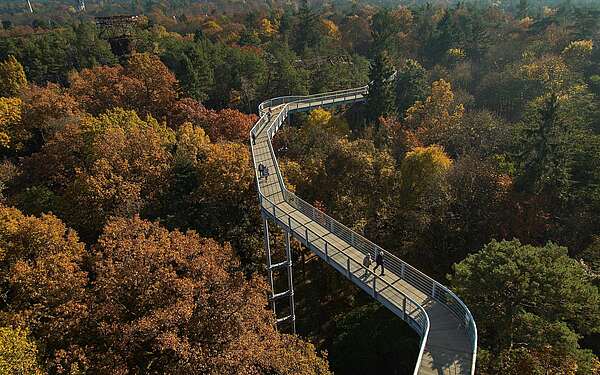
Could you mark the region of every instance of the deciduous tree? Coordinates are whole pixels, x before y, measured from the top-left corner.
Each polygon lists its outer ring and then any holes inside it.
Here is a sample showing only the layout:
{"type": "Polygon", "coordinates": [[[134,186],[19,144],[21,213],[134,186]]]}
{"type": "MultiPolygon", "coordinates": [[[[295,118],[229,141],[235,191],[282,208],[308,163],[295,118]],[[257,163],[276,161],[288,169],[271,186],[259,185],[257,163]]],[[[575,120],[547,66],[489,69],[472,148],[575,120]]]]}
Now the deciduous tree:
{"type": "Polygon", "coordinates": [[[70,78],[70,94],[77,98],[87,111],[96,115],[113,108],[118,107],[136,110],[138,114],[144,117],[149,114],[162,120],[170,110],[177,97],[177,81],[173,75],[157,56],[146,54],[134,54],[124,68],[120,66],[110,67],[106,66],[83,70],[79,73],[74,73],[70,78]]]}
{"type": "Polygon", "coordinates": [[[400,168],[401,176],[401,182],[400,195],[405,203],[409,206],[416,204],[427,195],[427,198],[431,198],[428,193],[436,190],[440,188],[446,174],[452,165],[452,160],[447,156],[442,148],[436,145],[427,147],[417,147],[406,154],[400,168]]]}
{"type": "Polygon", "coordinates": [[[32,85],[26,90],[22,92],[21,97],[23,102],[22,109],[22,123],[23,129],[29,133],[30,137],[27,142],[27,154],[38,151],[46,141],[50,139],[56,132],[64,127],[65,123],[72,119],[72,117],[80,115],[81,111],[78,101],[57,84],[49,84],[45,87],[40,87],[32,85]]]}
{"type": "Polygon", "coordinates": [[[94,332],[99,341],[92,356],[91,371],[121,373],[135,371],[164,373],[251,374],[329,374],[328,368],[322,358],[315,355],[314,347],[275,331],[273,314],[266,308],[265,285],[259,278],[246,279],[237,269],[239,265],[229,245],[222,246],[212,240],[201,238],[193,232],[170,232],[156,224],[134,218],[113,220],[106,227],[96,246],[95,308],[93,312],[94,332]]]}
{"type": "Polygon", "coordinates": [[[0,63],[0,97],[17,97],[23,88],[27,87],[27,81],[23,67],[12,54],[8,59],[0,63]]]}
{"type": "Polygon", "coordinates": [[[31,335],[42,346],[43,352],[39,355],[44,359],[46,367],[51,367],[56,357],[71,346],[75,346],[81,331],[81,321],[85,319],[88,311],[86,301],[87,274],[82,269],[85,254],[84,245],[79,241],[75,232],[67,227],[58,219],[52,215],[44,215],[40,218],[24,215],[16,209],[0,205],[0,278],[2,282],[1,292],[4,297],[0,315],[0,321],[3,326],[23,325],[29,327],[31,335]]]}
{"type": "MultiPolygon", "coordinates": [[[[43,187],[55,196],[55,212],[61,216],[87,240],[93,239],[99,232],[108,218],[113,215],[128,216],[138,213],[150,214],[156,206],[156,200],[161,194],[167,180],[172,158],[169,150],[175,139],[173,132],[150,117],[144,122],[134,112],[117,109],[97,117],[86,117],[69,124],[44,145],[39,153],[34,154],[26,160],[26,172],[23,177],[25,186],[34,186],[43,187]]],[[[39,209],[44,212],[48,207],[39,209]]]]}
{"type": "Polygon", "coordinates": [[[13,152],[21,150],[24,142],[28,136],[27,132],[23,128],[21,124],[22,108],[22,101],[18,98],[0,98],[0,149],[5,152],[8,150],[13,152]]]}
{"type": "Polygon", "coordinates": [[[454,100],[454,94],[452,91],[451,84],[443,80],[433,82],[431,89],[431,95],[424,101],[418,101],[406,111],[405,123],[409,128],[414,130],[421,141],[425,145],[437,143],[446,136],[448,131],[453,128],[462,117],[464,110],[462,104],[455,105],[454,100]]]}
{"type": "Polygon", "coordinates": [[[42,374],[37,363],[37,346],[27,336],[29,331],[18,328],[14,329],[9,327],[0,327],[0,372],[4,374],[17,374],[38,375],[42,374]]]}

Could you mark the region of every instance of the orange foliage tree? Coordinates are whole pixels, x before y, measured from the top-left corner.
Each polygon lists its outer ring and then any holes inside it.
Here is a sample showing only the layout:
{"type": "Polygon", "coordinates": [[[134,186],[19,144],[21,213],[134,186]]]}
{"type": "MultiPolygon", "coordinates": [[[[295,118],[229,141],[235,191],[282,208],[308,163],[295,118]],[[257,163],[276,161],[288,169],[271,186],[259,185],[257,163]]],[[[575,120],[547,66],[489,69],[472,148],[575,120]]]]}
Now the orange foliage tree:
{"type": "Polygon", "coordinates": [[[198,102],[191,99],[184,99],[177,102],[174,106],[170,115],[171,123],[175,126],[188,122],[198,126],[202,127],[213,142],[227,141],[244,143],[248,141],[249,131],[257,120],[257,116],[253,114],[248,115],[233,109],[225,109],[218,111],[207,109],[198,102]]]}
{"type": "Polygon", "coordinates": [[[45,87],[40,87],[32,85],[21,93],[22,105],[22,119],[23,129],[29,133],[29,152],[37,151],[56,131],[60,130],[69,119],[73,117],[81,114],[80,106],[76,99],[58,85],[54,84],[49,84],[45,87]]]}
{"type": "Polygon", "coordinates": [[[103,66],[90,69],[85,69],[78,73],[74,73],[70,78],[70,92],[73,96],[78,98],[80,102],[87,111],[93,114],[99,114],[109,109],[116,107],[136,110],[142,117],[151,114],[157,118],[162,119],[166,116],[177,97],[177,81],[173,75],[157,56],[146,54],[135,54],[130,59],[125,67],[118,66],[110,67],[103,66]]]}
{"type": "Polygon", "coordinates": [[[91,320],[95,336],[99,341],[95,352],[90,354],[90,368],[93,372],[121,374],[137,371],[153,373],[267,374],[329,374],[326,362],[315,354],[314,346],[277,332],[274,327],[274,317],[266,307],[265,283],[257,278],[246,279],[238,270],[239,265],[230,246],[222,246],[212,240],[201,238],[193,232],[168,231],[160,226],[137,218],[130,219],[116,219],[109,222],[95,247],[96,260],[96,279],[93,286],[95,297],[91,320]]]}
{"type": "MultiPolygon", "coordinates": [[[[26,160],[24,177],[27,185],[43,188],[55,197],[53,206],[40,208],[32,212],[42,212],[48,209],[53,209],[81,234],[86,240],[94,239],[110,215],[128,216],[148,210],[156,200],[168,179],[171,155],[168,149],[174,141],[174,133],[150,117],[144,122],[133,111],[115,110],[98,117],[87,117],[65,127],[37,153],[26,160]]],[[[20,200],[25,207],[37,204],[25,200],[36,200],[24,191],[20,200]]]]}
{"type": "Polygon", "coordinates": [[[6,326],[27,326],[37,341],[42,344],[44,357],[52,362],[54,357],[60,357],[65,348],[73,345],[73,338],[80,334],[80,321],[86,317],[88,309],[85,296],[85,286],[87,282],[87,275],[82,266],[85,254],[84,247],[73,230],[69,229],[58,219],[51,215],[44,215],[40,218],[26,216],[16,209],[0,205],[0,274],[3,302],[0,311],[0,324],[6,326]]]}

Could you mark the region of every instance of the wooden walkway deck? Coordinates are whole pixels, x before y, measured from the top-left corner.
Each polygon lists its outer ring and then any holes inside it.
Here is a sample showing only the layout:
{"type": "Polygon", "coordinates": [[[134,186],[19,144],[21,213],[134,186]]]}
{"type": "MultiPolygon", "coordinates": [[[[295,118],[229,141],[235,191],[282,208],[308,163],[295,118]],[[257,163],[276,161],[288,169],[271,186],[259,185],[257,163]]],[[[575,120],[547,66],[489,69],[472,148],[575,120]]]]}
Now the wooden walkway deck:
{"type": "MultiPolygon", "coordinates": [[[[256,131],[253,149],[255,167],[261,163],[269,168],[271,175],[267,178],[259,178],[260,191],[264,196],[261,200],[263,214],[283,228],[353,282],[411,325],[424,339],[424,349],[415,373],[422,374],[473,374],[474,357],[473,336],[469,329],[469,323],[474,328],[474,322],[469,321],[470,312],[467,317],[461,316],[463,310],[452,308],[453,304],[447,302],[451,293],[447,289],[386,252],[386,267],[385,276],[381,277],[365,270],[362,261],[366,252],[372,252],[372,248],[361,244],[367,240],[344,229],[339,229],[341,225],[304,202],[283,188],[277,175],[278,166],[270,141],[268,130],[284,107],[281,105],[272,107],[272,116],[256,131]]],[[[319,103],[311,104],[296,105],[297,110],[315,107],[319,103]]],[[[336,104],[347,100],[342,99],[338,100],[333,99],[330,104],[336,104]]]]}

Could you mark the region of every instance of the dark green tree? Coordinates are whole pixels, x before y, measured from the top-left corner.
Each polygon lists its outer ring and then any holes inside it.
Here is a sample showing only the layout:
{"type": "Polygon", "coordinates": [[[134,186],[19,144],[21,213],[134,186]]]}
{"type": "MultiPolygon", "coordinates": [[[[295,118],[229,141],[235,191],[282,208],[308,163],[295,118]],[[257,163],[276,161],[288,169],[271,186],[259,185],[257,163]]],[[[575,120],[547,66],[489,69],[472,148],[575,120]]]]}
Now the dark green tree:
{"type": "Polygon", "coordinates": [[[205,43],[187,43],[178,41],[173,43],[169,43],[169,46],[161,56],[161,59],[165,64],[175,75],[180,83],[182,89],[186,95],[200,101],[205,101],[214,87],[214,74],[212,65],[209,57],[213,49],[209,42],[205,43]]]}
{"type": "Polygon", "coordinates": [[[402,69],[397,72],[396,79],[396,110],[399,116],[402,117],[405,111],[418,100],[424,100],[427,96],[429,90],[429,86],[427,80],[427,72],[416,60],[408,59],[402,69]]]}
{"type": "Polygon", "coordinates": [[[295,28],[294,47],[295,51],[300,54],[303,54],[306,49],[319,49],[323,37],[319,15],[312,9],[308,1],[309,0],[303,0],[297,16],[298,21],[295,28]]]}
{"type": "Polygon", "coordinates": [[[467,21],[464,33],[464,37],[465,39],[463,45],[467,54],[476,64],[480,64],[482,59],[489,48],[491,43],[488,27],[485,23],[484,18],[478,14],[466,17],[467,21]]]}
{"type": "Polygon", "coordinates": [[[455,28],[454,21],[450,10],[446,10],[444,15],[437,24],[434,31],[430,35],[425,45],[424,49],[427,60],[431,66],[443,62],[446,56],[447,51],[458,44],[457,32],[455,28]]]}
{"type": "Polygon", "coordinates": [[[529,5],[528,0],[519,0],[519,4],[517,6],[517,10],[516,8],[517,13],[517,17],[520,19],[527,17],[529,8],[529,5]]]}
{"type": "MultiPolygon", "coordinates": [[[[494,240],[488,244],[479,252],[470,256],[454,266],[454,275],[449,276],[454,288],[473,312],[480,335],[480,342],[483,347],[495,350],[511,349],[530,344],[539,347],[546,345],[556,346],[565,345],[564,336],[573,336],[570,332],[584,334],[597,331],[600,327],[600,296],[597,288],[591,283],[589,275],[579,262],[569,257],[566,248],[550,243],[542,247],[523,245],[517,240],[498,242],[494,240]],[[552,330],[554,325],[566,334],[556,335],[545,334],[545,330],[552,330]]],[[[577,349],[576,340],[570,340],[572,349],[577,349]]]]}
{"type": "Polygon", "coordinates": [[[371,33],[373,40],[373,56],[374,56],[384,50],[389,50],[392,37],[398,30],[396,22],[389,10],[384,8],[380,10],[375,14],[373,16],[371,20],[371,33]]]}
{"type": "Polygon", "coordinates": [[[559,114],[559,104],[557,95],[552,93],[532,117],[529,124],[523,129],[522,140],[522,150],[519,156],[521,167],[518,183],[522,189],[534,193],[549,193],[562,198],[566,198],[565,194],[570,184],[570,166],[571,162],[566,140],[567,129],[559,114]]]}
{"type": "Polygon", "coordinates": [[[411,373],[414,368],[414,363],[418,350],[418,338],[410,328],[398,318],[377,303],[373,303],[354,309],[349,313],[339,318],[336,324],[336,336],[333,342],[330,360],[332,368],[336,373],[348,374],[352,373],[369,374],[396,373],[411,373]]]}
{"type": "Polygon", "coordinates": [[[392,75],[394,72],[394,68],[386,51],[382,51],[375,56],[371,66],[369,76],[369,87],[367,97],[367,118],[372,121],[377,119],[378,117],[391,114],[394,110],[395,97],[394,82],[392,75]]]}

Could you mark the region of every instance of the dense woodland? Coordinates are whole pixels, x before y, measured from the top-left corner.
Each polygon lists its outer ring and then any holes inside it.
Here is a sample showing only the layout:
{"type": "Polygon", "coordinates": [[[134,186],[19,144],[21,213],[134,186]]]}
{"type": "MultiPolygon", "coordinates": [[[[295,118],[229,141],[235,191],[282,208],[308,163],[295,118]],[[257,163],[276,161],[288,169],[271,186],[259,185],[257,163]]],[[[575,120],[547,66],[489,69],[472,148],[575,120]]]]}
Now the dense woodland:
{"type": "MultiPolygon", "coordinates": [[[[600,374],[600,5],[589,2],[506,1],[493,4],[483,1],[445,5],[342,2],[326,3],[195,2],[174,1],[88,2],[88,13],[78,13],[63,1],[38,1],[36,14],[26,14],[6,2],[0,12],[0,373],[13,374],[164,374],[412,374],[419,339],[406,325],[298,245],[294,245],[298,337],[283,325],[277,331],[273,314],[268,308],[261,229],[248,138],[260,101],[280,95],[304,94],[369,85],[367,102],[330,111],[322,109],[295,116],[273,141],[288,186],[300,196],[453,289],[472,310],[479,329],[478,374],[600,374]],[[116,13],[142,14],[129,36],[133,53],[118,56],[91,16],[116,13]]],[[[281,239],[272,245],[281,252],[281,239]]]]}

